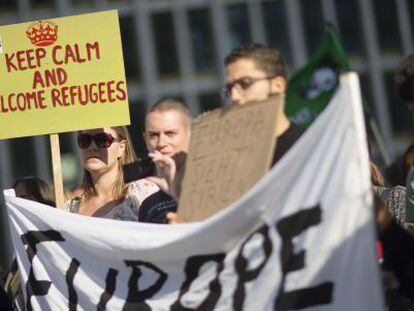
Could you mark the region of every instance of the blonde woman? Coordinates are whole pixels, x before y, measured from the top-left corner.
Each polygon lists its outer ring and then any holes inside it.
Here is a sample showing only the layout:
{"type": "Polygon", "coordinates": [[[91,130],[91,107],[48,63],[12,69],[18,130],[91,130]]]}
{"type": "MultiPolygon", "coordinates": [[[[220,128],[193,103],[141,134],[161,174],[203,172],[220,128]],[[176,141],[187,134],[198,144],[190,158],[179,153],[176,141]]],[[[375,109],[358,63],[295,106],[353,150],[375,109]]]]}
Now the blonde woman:
{"type": "Polygon", "coordinates": [[[79,188],[81,195],[67,202],[66,207],[68,211],[88,216],[100,217],[123,220],[166,223],[165,214],[171,211],[175,211],[177,206],[173,199],[160,190],[159,186],[147,179],[140,179],[125,186],[123,175],[122,166],[136,160],[130,137],[126,128],[122,126],[80,131],[77,140],[84,168],[84,175],[82,184],[79,188]]]}

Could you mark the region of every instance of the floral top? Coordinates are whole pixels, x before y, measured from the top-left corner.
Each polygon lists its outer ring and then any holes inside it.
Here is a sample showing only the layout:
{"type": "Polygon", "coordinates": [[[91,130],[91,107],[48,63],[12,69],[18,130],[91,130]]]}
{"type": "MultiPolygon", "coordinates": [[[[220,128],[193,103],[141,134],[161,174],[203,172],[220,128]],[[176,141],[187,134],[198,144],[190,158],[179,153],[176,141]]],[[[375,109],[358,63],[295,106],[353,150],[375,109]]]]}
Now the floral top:
{"type": "MultiPolygon", "coordinates": [[[[129,221],[135,221],[157,223],[167,223],[166,214],[169,212],[175,212],[177,209],[177,204],[172,197],[165,193],[154,183],[145,179],[142,179],[132,182],[128,186],[128,191],[126,196],[120,203],[116,205],[106,214],[99,217],[129,221]]],[[[65,203],[65,209],[70,212],[77,214],[82,198],[77,197],[65,203]]]]}

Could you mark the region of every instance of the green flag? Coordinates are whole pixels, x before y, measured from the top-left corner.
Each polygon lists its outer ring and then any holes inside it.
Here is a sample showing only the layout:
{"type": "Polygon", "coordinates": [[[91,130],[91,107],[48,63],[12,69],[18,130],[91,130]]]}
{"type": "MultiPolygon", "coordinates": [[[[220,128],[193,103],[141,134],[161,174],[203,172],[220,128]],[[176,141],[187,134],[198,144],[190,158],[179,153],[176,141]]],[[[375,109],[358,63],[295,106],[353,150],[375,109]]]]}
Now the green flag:
{"type": "Polygon", "coordinates": [[[312,122],[327,105],[330,101],[339,83],[339,75],[345,71],[351,70],[349,64],[337,34],[333,26],[327,24],[325,36],[322,43],[318,50],[310,57],[309,62],[290,79],[287,93],[285,109],[288,117],[296,123],[305,127],[309,126],[312,122]]]}

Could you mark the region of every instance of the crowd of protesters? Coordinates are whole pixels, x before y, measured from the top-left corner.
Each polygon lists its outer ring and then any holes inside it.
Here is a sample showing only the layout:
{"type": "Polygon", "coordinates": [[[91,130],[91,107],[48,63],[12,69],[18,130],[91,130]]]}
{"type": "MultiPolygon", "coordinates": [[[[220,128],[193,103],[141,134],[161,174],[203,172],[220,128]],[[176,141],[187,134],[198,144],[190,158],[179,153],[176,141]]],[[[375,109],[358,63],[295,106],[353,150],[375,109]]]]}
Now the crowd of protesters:
{"type": "MultiPolygon", "coordinates": [[[[123,220],[159,223],[175,223],[179,222],[176,212],[191,134],[191,117],[187,105],[175,99],[167,98],[159,101],[152,106],[147,113],[143,137],[149,152],[147,159],[137,159],[127,129],[121,126],[79,131],[77,141],[85,174],[82,183],[66,200],[65,209],[69,212],[87,216],[101,217],[123,220]]],[[[404,157],[403,174],[404,182],[387,181],[383,176],[375,164],[371,162],[372,181],[375,198],[375,212],[378,228],[378,262],[383,271],[384,289],[387,304],[391,310],[414,310],[414,193],[413,146],[409,146],[404,157]]],[[[225,77],[226,83],[222,94],[234,105],[245,105],[251,102],[267,100],[271,96],[284,96],[287,88],[287,65],[277,50],[258,44],[252,44],[234,49],[225,59],[225,77]]],[[[289,120],[282,109],[279,115],[275,136],[277,143],[272,165],[276,164],[304,132],[303,128],[289,120]]],[[[412,114],[414,124],[414,53],[401,62],[396,70],[395,81],[397,93],[407,105],[412,114]]],[[[13,186],[17,196],[54,206],[53,191],[46,183],[36,178],[26,178],[15,182],[13,186]]],[[[17,271],[17,265],[14,265],[5,288],[11,297],[18,297],[18,290],[12,281],[17,271]]]]}

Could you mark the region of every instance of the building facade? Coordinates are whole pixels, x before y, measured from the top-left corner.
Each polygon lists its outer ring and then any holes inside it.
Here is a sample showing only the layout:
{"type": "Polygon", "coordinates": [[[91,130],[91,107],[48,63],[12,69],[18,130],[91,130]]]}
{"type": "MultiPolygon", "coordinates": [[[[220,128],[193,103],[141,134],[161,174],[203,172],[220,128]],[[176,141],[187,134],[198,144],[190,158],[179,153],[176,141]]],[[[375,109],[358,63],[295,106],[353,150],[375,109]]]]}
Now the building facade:
{"type": "MultiPolygon", "coordinates": [[[[0,0],[0,25],[112,9],[119,11],[132,123],[130,129],[138,154],[145,154],[145,148],[141,139],[144,115],[147,107],[161,97],[171,96],[183,99],[190,107],[193,115],[221,106],[220,91],[224,83],[222,65],[224,57],[233,47],[250,42],[262,42],[279,49],[289,62],[291,73],[303,66],[309,57],[317,48],[323,36],[325,21],[337,26],[352,68],[359,73],[363,94],[373,109],[388,152],[393,157],[408,144],[412,130],[408,110],[397,100],[393,90],[393,71],[399,60],[413,50],[414,30],[414,1],[410,0],[93,0],[0,0]]],[[[0,141],[0,185],[3,189],[9,187],[15,179],[28,175],[35,175],[52,182],[49,139],[46,135],[0,141]]],[[[74,133],[65,133],[60,135],[63,172],[65,184],[69,189],[78,183],[81,174],[74,133]]]]}

